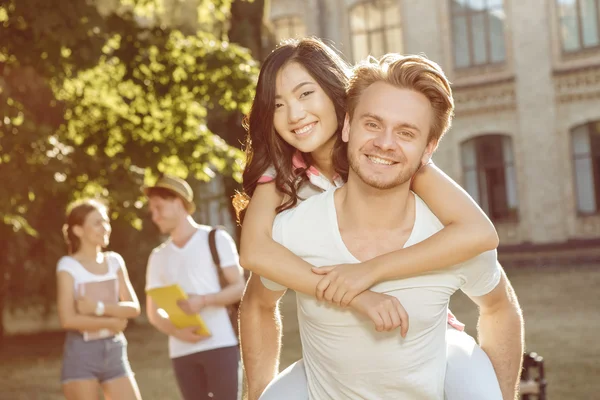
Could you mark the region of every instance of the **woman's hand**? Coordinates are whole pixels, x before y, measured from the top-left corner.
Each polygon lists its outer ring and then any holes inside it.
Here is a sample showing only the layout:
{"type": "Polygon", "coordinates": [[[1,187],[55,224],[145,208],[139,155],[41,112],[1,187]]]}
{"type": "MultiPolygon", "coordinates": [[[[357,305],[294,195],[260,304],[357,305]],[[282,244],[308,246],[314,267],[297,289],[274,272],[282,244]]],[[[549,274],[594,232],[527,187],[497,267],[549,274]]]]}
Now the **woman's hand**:
{"type": "Polygon", "coordinates": [[[82,315],[95,315],[95,311],[97,307],[98,303],[89,299],[85,297],[83,297],[76,300],[76,308],[78,313],[82,315]]]}
{"type": "Polygon", "coordinates": [[[377,281],[376,271],[367,263],[359,263],[355,264],[345,264],[323,267],[312,267],[313,273],[323,276],[316,289],[316,296],[318,300],[325,300],[342,307],[346,307],[359,294],[372,287],[377,281]]]}
{"type": "Polygon", "coordinates": [[[112,318],[111,316],[111,322],[110,331],[116,334],[123,332],[126,328],[128,323],[128,319],[118,318],[112,318]]]}

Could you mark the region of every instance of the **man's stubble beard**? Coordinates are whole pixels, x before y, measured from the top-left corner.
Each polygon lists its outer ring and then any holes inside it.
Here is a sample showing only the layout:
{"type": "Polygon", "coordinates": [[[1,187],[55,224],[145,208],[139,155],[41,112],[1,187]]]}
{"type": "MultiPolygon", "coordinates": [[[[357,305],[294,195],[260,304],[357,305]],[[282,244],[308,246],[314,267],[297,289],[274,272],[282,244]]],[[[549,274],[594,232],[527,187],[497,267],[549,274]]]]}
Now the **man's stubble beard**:
{"type": "Polygon", "coordinates": [[[167,223],[167,224],[160,225],[156,224],[159,230],[162,235],[169,235],[169,237],[174,230],[175,230],[175,226],[167,223]]]}
{"type": "Polygon", "coordinates": [[[386,190],[395,188],[411,180],[412,178],[421,166],[421,162],[419,158],[419,163],[414,166],[409,166],[408,169],[404,169],[393,179],[386,182],[382,182],[374,177],[369,177],[360,170],[360,163],[355,155],[349,154],[348,159],[350,168],[359,178],[365,184],[379,190],[386,190]]]}

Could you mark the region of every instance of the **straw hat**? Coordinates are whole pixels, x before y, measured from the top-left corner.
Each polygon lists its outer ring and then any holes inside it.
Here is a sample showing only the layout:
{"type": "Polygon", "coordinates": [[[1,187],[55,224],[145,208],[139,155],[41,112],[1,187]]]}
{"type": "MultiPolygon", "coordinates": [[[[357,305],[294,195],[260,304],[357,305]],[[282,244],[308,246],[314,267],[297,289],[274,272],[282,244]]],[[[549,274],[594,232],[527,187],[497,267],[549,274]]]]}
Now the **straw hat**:
{"type": "Polygon", "coordinates": [[[152,188],[161,188],[170,191],[182,199],[187,211],[191,214],[193,214],[196,208],[195,204],[193,201],[193,192],[191,186],[183,179],[167,174],[163,174],[153,186],[143,186],[142,190],[147,197],[149,192],[152,188]]]}

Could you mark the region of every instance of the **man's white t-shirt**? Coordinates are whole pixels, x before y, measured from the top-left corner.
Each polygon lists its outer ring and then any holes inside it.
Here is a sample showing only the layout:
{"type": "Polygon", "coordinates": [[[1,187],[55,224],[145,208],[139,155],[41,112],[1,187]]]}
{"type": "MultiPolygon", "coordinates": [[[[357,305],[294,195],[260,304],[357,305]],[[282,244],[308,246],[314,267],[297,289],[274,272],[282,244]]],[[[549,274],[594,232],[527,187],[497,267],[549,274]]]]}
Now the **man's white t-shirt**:
{"type": "MultiPolygon", "coordinates": [[[[313,297],[297,293],[297,309],[310,399],[443,399],[446,362],[446,344],[447,312],[450,296],[459,289],[471,296],[481,296],[490,292],[500,282],[501,272],[495,251],[490,251],[454,267],[410,278],[384,282],[374,286],[371,290],[397,297],[409,315],[410,325],[406,339],[401,337],[398,329],[391,332],[377,332],[371,321],[350,309],[343,309],[318,301],[313,297]]],[[[333,189],[308,199],[293,209],[282,212],[276,217],[273,228],[273,239],[316,267],[359,262],[346,247],[339,232],[333,189]]],[[[405,247],[422,241],[442,229],[443,225],[419,197],[414,194],[416,202],[415,224],[405,247]]],[[[263,278],[264,285],[273,290],[285,288],[263,278]]]]}
{"type": "MultiPolygon", "coordinates": [[[[198,230],[182,248],[178,247],[169,240],[153,250],[149,258],[147,270],[146,285],[146,290],[175,284],[179,284],[185,293],[204,295],[221,291],[218,275],[211,254],[208,239],[208,234],[212,228],[208,226],[200,226],[198,230]]],[[[194,344],[181,341],[174,337],[169,336],[169,352],[171,359],[213,349],[238,345],[238,341],[225,307],[206,307],[199,313],[212,333],[211,337],[194,344]]],[[[239,266],[239,258],[235,243],[231,236],[222,230],[218,230],[215,237],[216,247],[219,254],[222,268],[239,266]]]]}

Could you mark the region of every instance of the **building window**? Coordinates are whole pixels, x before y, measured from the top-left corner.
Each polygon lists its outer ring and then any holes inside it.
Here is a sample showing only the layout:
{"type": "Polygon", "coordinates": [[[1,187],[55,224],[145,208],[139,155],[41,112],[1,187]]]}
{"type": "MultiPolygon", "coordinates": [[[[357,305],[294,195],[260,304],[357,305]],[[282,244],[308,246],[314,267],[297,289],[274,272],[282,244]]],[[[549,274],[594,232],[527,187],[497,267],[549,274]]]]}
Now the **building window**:
{"type": "Polygon", "coordinates": [[[501,63],[505,61],[506,56],[504,27],[506,19],[502,0],[451,0],[451,12],[453,39],[454,61],[456,69],[501,63]]]}
{"type": "Polygon", "coordinates": [[[600,0],[556,0],[557,2],[560,31],[562,42],[562,47],[565,52],[574,52],[589,48],[600,47],[600,0]]]}
{"type": "Polygon", "coordinates": [[[350,26],[352,42],[352,51],[354,60],[357,62],[365,58],[370,55],[378,57],[390,52],[402,53],[402,37],[400,17],[400,10],[396,0],[372,0],[367,2],[359,3],[350,10],[350,26]]]}
{"type": "Polygon", "coordinates": [[[577,207],[579,212],[585,214],[590,214],[600,212],[600,121],[596,121],[576,127],[571,131],[572,137],[573,159],[575,175],[575,182],[577,197],[577,207]]]}
{"type": "Polygon", "coordinates": [[[518,209],[517,186],[511,137],[504,135],[483,135],[462,143],[462,160],[465,189],[482,208],[494,222],[515,221],[518,216],[518,209]]]}
{"type": "Polygon", "coordinates": [[[283,40],[291,38],[304,37],[306,34],[306,29],[305,25],[300,17],[294,16],[285,17],[279,18],[273,21],[275,35],[277,43],[279,43],[283,40]]]}

